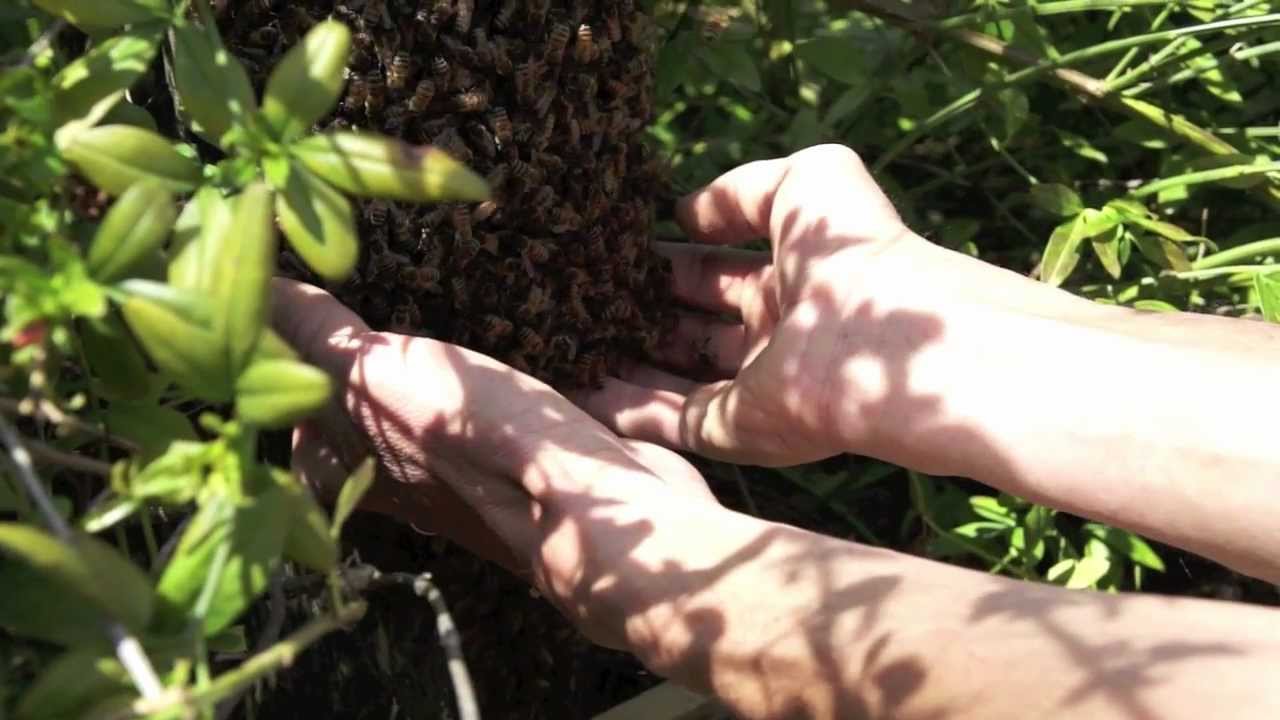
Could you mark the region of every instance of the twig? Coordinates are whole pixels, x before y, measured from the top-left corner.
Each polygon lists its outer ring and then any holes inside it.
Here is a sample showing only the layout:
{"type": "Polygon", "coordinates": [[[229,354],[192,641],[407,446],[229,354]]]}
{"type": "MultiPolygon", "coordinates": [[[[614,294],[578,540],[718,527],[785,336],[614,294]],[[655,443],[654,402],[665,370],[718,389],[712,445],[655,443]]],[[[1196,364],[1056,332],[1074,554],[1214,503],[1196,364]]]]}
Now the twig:
{"type": "Polygon", "coordinates": [[[438,636],[446,655],[448,668],[457,699],[459,720],[479,720],[480,716],[474,690],[462,652],[460,635],[439,590],[432,581],[429,573],[422,573],[413,580],[413,587],[415,594],[426,599],[432,606],[436,614],[438,636]]]}
{"type": "Polygon", "coordinates": [[[243,688],[272,673],[290,666],[301,652],[329,633],[353,625],[364,616],[368,605],[362,602],[352,602],[333,614],[317,618],[265,651],[256,654],[235,668],[215,678],[206,687],[193,691],[174,689],[157,698],[145,698],[136,702],[125,712],[99,716],[100,720],[119,720],[165,714],[185,708],[190,709],[204,702],[215,701],[243,688]]]}
{"type": "MultiPolygon", "coordinates": [[[[57,511],[34,469],[33,454],[14,427],[4,416],[0,414],[0,440],[6,447],[16,469],[19,478],[52,533],[74,550],[78,549],[79,541],[73,530],[57,511]]],[[[112,642],[118,659],[143,697],[149,699],[159,697],[163,688],[153,666],[140,643],[118,620],[110,619],[106,624],[106,631],[112,642]]]]}
{"type": "MultiPolygon", "coordinates": [[[[135,452],[140,449],[135,443],[127,439],[109,433],[104,426],[92,424],[72,415],[59,412],[55,415],[50,409],[51,404],[46,401],[35,405],[33,416],[61,426],[88,433],[101,440],[108,442],[130,452],[135,452]]],[[[22,402],[11,398],[0,397],[0,412],[12,416],[28,416],[22,402]]]]}
{"type": "Polygon", "coordinates": [[[110,477],[111,471],[111,465],[107,463],[82,456],[74,453],[58,450],[38,441],[28,439],[24,442],[32,457],[41,462],[55,465],[103,477],[110,477]]]}

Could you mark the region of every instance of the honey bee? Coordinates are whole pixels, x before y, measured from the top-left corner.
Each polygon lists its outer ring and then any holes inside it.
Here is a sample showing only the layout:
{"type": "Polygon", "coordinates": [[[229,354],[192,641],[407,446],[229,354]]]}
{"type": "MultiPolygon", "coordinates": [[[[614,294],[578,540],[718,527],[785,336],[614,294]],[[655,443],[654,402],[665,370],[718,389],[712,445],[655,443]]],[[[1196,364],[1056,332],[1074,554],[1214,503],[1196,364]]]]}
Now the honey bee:
{"type": "Polygon", "coordinates": [[[513,160],[509,163],[510,174],[519,181],[529,184],[535,183],[538,178],[538,171],[531,165],[517,158],[513,160]]]}
{"type": "Polygon", "coordinates": [[[371,278],[381,278],[398,274],[399,268],[409,263],[409,259],[403,255],[387,249],[384,244],[377,244],[369,256],[367,275],[371,278]]]}
{"type": "Polygon", "coordinates": [[[428,18],[429,23],[436,28],[442,27],[453,13],[452,0],[434,0],[428,18]]]}
{"type": "Polygon", "coordinates": [[[489,219],[496,213],[499,208],[498,203],[491,199],[483,201],[477,205],[473,212],[473,223],[478,224],[483,223],[489,219]]]}
{"type": "Polygon", "coordinates": [[[383,14],[385,7],[385,0],[367,0],[360,18],[362,27],[366,32],[370,29],[379,25],[383,19],[383,14]]]}
{"type": "Polygon", "coordinates": [[[593,31],[590,25],[584,23],[579,26],[576,35],[574,49],[574,53],[575,61],[580,64],[588,64],[595,58],[595,45],[593,37],[593,31]]]}
{"type": "Polygon", "coordinates": [[[281,34],[275,24],[270,24],[259,28],[249,33],[246,39],[249,46],[260,48],[269,48],[274,47],[281,34]]]}
{"type": "Polygon", "coordinates": [[[516,310],[516,318],[525,323],[532,323],[535,317],[547,309],[550,303],[549,298],[544,287],[537,283],[533,283],[530,288],[525,300],[516,310]]]}
{"type": "Polygon", "coordinates": [[[466,280],[461,277],[453,277],[450,281],[450,297],[455,308],[464,309],[468,307],[470,303],[470,294],[468,291],[466,280]]]}
{"type": "Polygon", "coordinates": [[[571,7],[571,12],[570,16],[571,24],[579,24],[589,11],[592,0],[572,0],[571,7]]]}
{"type": "Polygon", "coordinates": [[[632,304],[627,298],[617,298],[606,306],[603,316],[606,320],[615,321],[625,320],[631,317],[633,308],[632,304]]]}
{"type": "Polygon", "coordinates": [[[435,55],[431,62],[431,71],[434,76],[446,84],[451,69],[448,61],[442,55],[435,55]]]}
{"type": "Polygon", "coordinates": [[[617,43],[622,41],[622,28],[620,19],[616,5],[610,4],[606,12],[606,23],[607,35],[611,43],[617,43]]]}
{"type": "Polygon", "coordinates": [[[565,334],[552,335],[548,343],[549,352],[554,358],[567,362],[573,362],[577,354],[578,343],[572,336],[565,334]]]}
{"type": "Polygon", "coordinates": [[[364,77],[358,74],[349,72],[346,93],[343,103],[343,107],[345,111],[350,112],[354,111],[358,108],[362,108],[367,98],[367,85],[364,77]]]}
{"type": "Polygon", "coordinates": [[[397,103],[389,107],[384,115],[383,124],[384,131],[391,135],[399,135],[403,129],[405,123],[409,116],[409,112],[405,104],[401,103],[397,103]]]}
{"type": "Polygon", "coordinates": [[[418,82],[414,92],[408,102],[408,107],[411,113],[416,116],[424,112],[430,104],[435,94],[435,84],[430,78],[424,78],[418,82]]]}
{"type": "Polygon", "coordinates": [[[450,216],[451,223],[454,229],[456,236],[464,241],[473,241],[472,226],[472,219],[471,212],[465,204],[460,203],[454,206],[450,216]]]}
{"type": "Polygon", "coordinates": [[[549,260],[551,252],[550,246],[546,243],[542,241],[530,238],[526,238],[524,246],[521,251],[524,258],[530,262],[537,264],[545,263],[549,260]]]}
{"type": "Polygon", "coordinates": [[[365,217],[372,226],[377,227],[385,226],[389,215],[389,206],[386,201],[378,198],[368,200],[365,206],[365,217]]]}
{"type": "Polygon", "coordinates": [[[543,349],[545,344],[543,338],[531,328],[527,327],[521,327],[517,334],[517,340],[525,353],[537,354],[543,349]]]}
{"type": "Polygon", "coordinates": [[[569,206],[561,206],[554,211],[552,221],[549,227],[554,233],[562,233],[576,230],[581,227],[582,220],[580,215],[569,206]]]}
{"type": "Polygon", "coordinates": [[[510,76],[513,72],[514,66],[508,44],[505,38],[499,38],[493,41],[491,47],[493,55],[493,63],[495,71],[502,76],[510,76]]]}
{"type": "Polygon", "coordinates": [[[504,146],[509,145],[512,141],[512,125],[506,110],[501,106],[494,106],[489,111],[486,116],[493,133],[499,144],[504,146]]]}
{"type": "Polygon", "coordinates": [[[469,113],[480,112],[487,108],[489,100],[488,94],[478,89],[471,89],[458,94],[453,97],[453,106],[456,111],[469,113]]]}
{"type": "Polygon", "coordinates": [[[364,102],[366,113],[372,116],[379,112],[384,106],[387,88],[383,74],[375,68],[368,71],[365,75],[365,98],[364,102]]]}
{"type": "Polygon", "coordinates": [[[470,164],[474,158],[474,154],[460,135],[456,127],[447,127],[435,137],[431,144],[441,149],[459,161],[465,164],[470,164]]]}
{"type": "Polygon", "coordinates": [[[435,267],[440,266],[444,256],[444,248],[437,236],[424,227],[419,240],[419,246],[423,254],[421,262],[424,266],[435,267]]]}
{"type": "Polygon", "coordinates": [[[406,85],[412,70],[410,54],[404,50],[396,52],[387,68],[386,79],[387,87],[394,91],[401,91],[406,85]]]}
{"type": "Polygon", "coordinates": [[[475,7],[475,0],[457,0],[454,9],[454,26],[458,34],[465,36],[470,30],[475,7]]]}
{"type": "Polygon", "coordinates": [[[493,343],[502,339],[511,334],[514,329],[513,325],[510,321],[496,315],[488,314],[484,316],[481,325],[481,332],[484,339],[488,342],[493,343]]]}
{"type": "Polygon", "coordinates": [[[504,358],[504,362],[512,368],[519,372],[530,375],[535,372],[522,353],[510,353],[504,358]]]}
{"type": "Polygon", "coordinates": [[[461,236],[455,237],[451,261],[454,267],[461,271],[476,255],[480,249],[480,245],[469,233],[465,236],[461,236]]]}
{"type": "Polygon", "coordinates": [[[577,148],[581,143],[581,125],[579,120],[574,116],[570,116],[566,124],[566,140],[571,148],[577,148]]]}
{"type": "Polygon", "coordinates": [[[493,18],[493,24],[496,29],[503,32],[507,31],[510,27],[512,18],[518,6],[518,0],[504,0],[493,18]]]}
{"type": "Polygon", "coordinates": [[[603,234],[599,226],[594,226],[588,232],[586,239],[586,249],[588,257],[597,262],[606,258],[608,253],[603,234]]]}
{"type": "Polygon", "coordinates": [[[510,166],[504,163],[495,166],[486,177],[486,182],[490,188],[496,191],[503,187],[506,183],[510,174],[510,166]]]}
{"type": "Polygon", "coordinates": [[[530,26],[533,30],[540,30],[544,24],[551,0],[526,0],[527,19],[530,26]]]}
{"type": "Polygon", "coordinates": [[[592,350],[578,356],[574,364],[575,379],[580,386],[598,388],[603,386],[605,371],[604,357],[598,351],[592,350]]]}
{"type": "Polygon", "coordinates": [[[468,136],[470,147],[479,151],[481,155],[491,160],[495,158],[497,150],[495,140],[491,133],[483,124],[476,122],[467,124],[464,129],[468,136]]]}
{"type": "Polygon", "coordinates": [[[441,277],[439,270],[433,267],[422,266],[422,267],[413,268],[413,277],[407,284],[416,289],[421,291],[436,292],[440,292],[441,288],[439,284],[441,277]]]}
{"type": "Polygon", "coordinates": [[[560,64],[571,33],[570,26],[558,22],[553,25],[548,35],[544,52],[545,61],[552,64],[560,64]]]}
{"type": "Polygon", "coordinates": [[[542,88],[534,99],[533,108],[534,112],[537,117],[546,117],[556,96],[556,85],[551,83],[546,83],[542,88]]]}

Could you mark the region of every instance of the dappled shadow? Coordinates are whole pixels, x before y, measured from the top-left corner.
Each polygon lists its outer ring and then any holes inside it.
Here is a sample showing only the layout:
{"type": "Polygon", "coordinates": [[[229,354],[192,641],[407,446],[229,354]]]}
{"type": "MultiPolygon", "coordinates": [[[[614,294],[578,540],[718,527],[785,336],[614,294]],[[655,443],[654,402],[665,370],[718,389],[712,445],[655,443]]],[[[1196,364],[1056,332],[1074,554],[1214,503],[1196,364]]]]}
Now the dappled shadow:
{"type": "MultiPolygon", "coordinates": [[[[389,403],[379,368],[368,361],[375,349],[398,351],[411,363],[412,339],[377,333],[335,373],[351,379],[346,408],[369,436],[384,472],[400,480],[373,508],[403,518],[403,505],[416,505],[424,524],[537,584],[562,613],[586,627],[624,629],[630,640],[644,639],[656,649],[640,658],[658,674],[686,678],[701,691],[716,691],[729,707],[768,707],[772,717],[944,717],[999,683],[997,668],[973,668],[971,643],[982,637],[995,644],[1014,627],[1025,644],[1058,654],[1074,672],[1044,683],[1062,711],[1099,698],[1123,717],[1153,717],[1147,692],[1165,680],[1161,669],[1198,658],[1240,652],[1229,643],[1092,640],[1091,627],[1106,619],[1122,620],[1121,598],[1071,592],[981,575],[902,554],[807,534],[781,525],[760,522],[744,541],[714,553],[721,540],[697,522],[708,500],[671,492],[663,504],[652,504],[653,493],[635,487],[652,516],[635,516],[618,478],[637,484],[662,482],[600,463],[598,477],[577,477],[549,489],[531,459],[561,455],[596,461],[607,449],[587,441],[598,431],[594,421],[565,414],[563,401],[548,386],[529,383],[520,397],[494,398],[495,388],[513,388],[506,372],[447,345],[432,356],[467,378],[466,386],[446,387],[425,371],[416,389],[425,398],[461,392],[461,410],[452,416],[422,417],[401,396],[389,403]],[[430,451],[447,438],[478,438],[511,455],[500,459],[443,457],[430,451]],[[583,549],[572,566],[557,573],[567,587],[519,559],[524,553],[541,558],[567,544],[583,549]],[[802,617],[743,616],[757,597],[794,598],[802,617]],[[468,485],[495,464],[529,462],[516,470],[525,486],[468,485]],[[671,525],[679,526],[681,552],[655,563],[650,545],[670,542],[671,525]],[[534,529],[528,534],[508,534],[491,519],[522,516],[534,529]],[[509,417],[475,409],[482,402],[509,405],[509,417]],[[529,436],[529,427],[552,429],[529,436]]],[[[929,313],[882,308],[873,297],[878,282],[876,256],[868,246],[864,271],[842,280],[867,293],[817,293],[807,298],[815,311],[807,332],[838,328],[843,356],[863,370],[814,379],[799,362],[782,365],[777,390],[780,401],[812,405],[806,416],[816,423],[836,423],[836,400],[856,399],[856,412],[841,421],[867,437],[883,438],[890,423],[896,435],[921,446],[962,447],[998,471],[1013,474],[992,439],[947,417],[942,399],[912,388],[912,363],[921,352],[955,330],[929,313]]],[[[623,637],[604,632],[593,639],[620,646],[623,637]]],[[[352,467],[359,449],[350,447],[340,464],[352,467]]]]}

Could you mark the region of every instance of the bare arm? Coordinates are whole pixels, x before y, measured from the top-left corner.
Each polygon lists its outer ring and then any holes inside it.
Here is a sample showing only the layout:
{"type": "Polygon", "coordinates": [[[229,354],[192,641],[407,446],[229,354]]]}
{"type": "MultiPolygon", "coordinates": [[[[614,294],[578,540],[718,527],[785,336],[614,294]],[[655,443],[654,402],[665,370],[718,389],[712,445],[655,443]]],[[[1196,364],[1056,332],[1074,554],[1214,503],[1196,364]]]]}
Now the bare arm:
{"type": "Polygon", "coordinates": [[[697,244],[666,247],[674,262],[677,294],[693,308],[722,315],[688,315],[662,360],[678,373],[698,366],[690,347],[710,347],[716,356],[712,382],[696,382],[653,367],[637,367],[584,402],[588,410],[623,434],[738,462],[786,466],[849,450],[929,472],[969,476],[1030,499],[1139,531],[1263,578],[1280,580],[1280,440],[1268,416],[1280,403],[1280,326],[1187,314],[1160,315],[1098,305],[929,243],[908,231],[850,150],[828,146],[738,168],[687,199],[681,220],[697,244]],[[722,246],[769,236],[773,253],[747,253],[722,246]]]}

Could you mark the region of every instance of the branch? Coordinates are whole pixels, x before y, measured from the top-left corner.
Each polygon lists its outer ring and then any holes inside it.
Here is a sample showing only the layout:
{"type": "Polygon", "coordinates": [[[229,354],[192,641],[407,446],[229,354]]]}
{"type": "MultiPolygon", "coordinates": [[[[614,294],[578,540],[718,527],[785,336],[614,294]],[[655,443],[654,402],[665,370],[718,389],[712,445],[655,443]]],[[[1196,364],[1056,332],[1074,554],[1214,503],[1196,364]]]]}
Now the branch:
{"type": "MultiPolygon", "coordinates": [[[[0,440],[5,446],[17,471],[17,475],[52,533],[75,551],[79,544],[76,534],[57,511],[42,482],[36,474],[32,457],[39,444],[25,443],[14,427],[4,416],[0,414],[0,440]]],[[[154,698],[160,695],[163,687],[156,674],[153,666],[140,643],[118,620],[111,618],[106,622],[106,631],[114,646],[117,658],[128,674],[139,692],[144,698],[154,698]]],[[[96,462],[72,455],[71,457],[84,462],[96,462]]],[[[63,454],[59,451],[47,451],[63,454]]]]}

